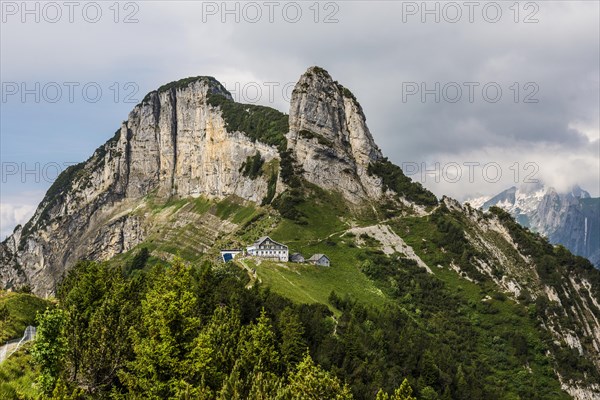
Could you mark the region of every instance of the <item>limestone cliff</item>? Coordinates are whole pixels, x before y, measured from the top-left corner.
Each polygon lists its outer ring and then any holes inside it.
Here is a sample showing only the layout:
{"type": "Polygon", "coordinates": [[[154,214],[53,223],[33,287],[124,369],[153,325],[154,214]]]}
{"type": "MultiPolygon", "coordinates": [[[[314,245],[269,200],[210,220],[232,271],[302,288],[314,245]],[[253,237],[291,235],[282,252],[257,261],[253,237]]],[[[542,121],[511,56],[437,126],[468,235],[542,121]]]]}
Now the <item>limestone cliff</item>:
{"type": "Polygon", "coordinates": [[[381,180],[368,174],[367,170],[370,163],[383,158],[380,150],[375,143],[366,123],[366,119],[360,105],[349,90],[333,80],[326,71],[318,67],[309,68],[300,79],[293,90],[290,109],[290,131],[288,135],[289,144],[298,163],[305,172],[305,178],[311,182],[329,189],[344,188],[343,193],[348,200],[358,203],[361,199],[381,196],[381,180]]]}

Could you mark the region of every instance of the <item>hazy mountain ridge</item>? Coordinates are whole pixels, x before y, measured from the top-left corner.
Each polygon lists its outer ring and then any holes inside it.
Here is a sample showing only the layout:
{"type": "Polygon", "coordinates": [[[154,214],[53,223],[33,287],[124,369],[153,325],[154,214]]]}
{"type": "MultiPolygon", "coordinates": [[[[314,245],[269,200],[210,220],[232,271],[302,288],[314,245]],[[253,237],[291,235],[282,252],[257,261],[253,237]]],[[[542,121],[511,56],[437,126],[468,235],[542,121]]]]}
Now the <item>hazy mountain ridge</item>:
{"type": "Polygon", "coordinates": [[[576,185],[569,192],[558,192],[552,188],[539,184],[510,188],[490,198],[483,197],[468,201],[473,207],[482,209],[486,211],[493,206],[498,206],[510,213],[520,224],[547,237],[551,243],[564,245],[575,254],[588,258],[596,267],[600,269],[600,198],[591,198],[590,194],[576,185]]]}

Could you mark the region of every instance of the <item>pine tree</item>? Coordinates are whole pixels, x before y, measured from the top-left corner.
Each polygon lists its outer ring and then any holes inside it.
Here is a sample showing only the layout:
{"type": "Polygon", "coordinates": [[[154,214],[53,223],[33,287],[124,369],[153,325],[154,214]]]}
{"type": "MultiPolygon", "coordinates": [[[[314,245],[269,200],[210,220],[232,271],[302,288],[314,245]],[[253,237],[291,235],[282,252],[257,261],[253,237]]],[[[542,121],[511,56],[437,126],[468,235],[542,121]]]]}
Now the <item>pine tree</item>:
{"type": "Polygon", "coordinates": [[[167,398],[173,396],[173,392],[179,390],[189,384],[198,384],[197,379],[203,375],[198,369],[206,366],[198,363],[197,356],[211,351],[196,340],[200,326],[200,320],[197,314],[196,297],[190,289],[193,285],[191,269],[183,264],[182,260],[176,260],[173,265],[156,278],[141,305],[141,327],[131,327],[132,340],[135,358],[129,365],[130,371],[122,373],[121,378],[132,393],[149,399],[167,398]]]}
{"type": "Polygon", "coordinates": [[[416,400],[416,398],[412,395],[413,391],[407,379],[404,379],[400,387],[395,390],[391,396],[380,389],[376,396],[376,400],[416,400]]]}
{"type": "MultiPolygon", "coordinates": [[[[209,347],[211,360],[209,365],[205,366],[210,368],[211,374],[205,376],[207,384],[216,389],[220,389],[234,367],[235,362],[238,357],[238,349],[240,341],[241,326],[239,312],[225,307],[217,307],[209,322],[203,329],[197,340],[200,347],[197,351],[204,347],[209,347]]],[[[191,354],[194,360],[201,356],[198,354],[191,354]]],[[[206,353],[203,357],[207,357],[206,353]]]]}
{"type": "Polygon", "coordinates": [[[392,400],[416,400],[416,397],[412,396],[413,391],[407,379],[405,378],[402,383],[400,387],[395,390],[394,394],[391,399],[392,400]]]}
{"type": "Polygon", "coordinates": [[[291,308],[287,307],[282,312],[279,317],[279,326],[281,333],[281,351],[282,361],[286,369],[293,369],[294,365],[301,361],[307,348],[307,344],[303,338],[304,328],[298,316],[291,308]]]}
{"type": "Polygon", "coordinates": [[[429,386],[425,386],[420,392],[420,400],[438,400],[439,396],[437,392],[431,387],[429,386]]]}
{"type": "Polygon", "coordinates": [[[247,400],[271,400],[276,398],[277,394],[282,388],[282,380],[276,375],[270,372],[258,372],[251,375],[250,380],[252,384],[247,400]]]}
{"type": "Polygon", "coordinates": [[[67,341],[65,337],[66,313],[60,309],[49,309],[36,318],[37,325],[36,338],[33,345],[32,354],[34,361],[40,368],[40,375],[38,379],[38,383],[43,393],[49,395],[53,392],[64,366],[63,358],[67,350],[67,341]]]}
{"type": "Polygon", "coordinates": [[[424,382],[424,386],[435,386],[438,382],[440,375],[440,370],[436,364],[433,356],[429,350],[426,350],[423,355],[420,361],[420,366],[421,376],[424,382]]]}
{"type": "Polygon", "coordinates": [[[271,326],[271,321],[266,315],[264,308],[255,324],[251,325],[244,336],[239,354],[241,365],[247,372],[273,372],[278,370],[280,365],[280,356],[276,348],[276,338],[271,326]]]}
{"type": "Polygon", "coordinates": [[[463,370],[462,365],[459,365],[457,371],[455,378],[456,386],[456,393],[457,399],[464,400],[469,400],[469,389],[465,374],[463,370]]]}
{"type": "Polygon", "coordinates": [[[310,356],[307,352],[303,360],[298,364],[295,371],[289,377],[289,384],[281,390],[278,399],[285,400],[319,400],[323,399],[342,400],[351,400],[353,397],[348,386],[342,384],[340,380],[314,363],[310,356]]]}

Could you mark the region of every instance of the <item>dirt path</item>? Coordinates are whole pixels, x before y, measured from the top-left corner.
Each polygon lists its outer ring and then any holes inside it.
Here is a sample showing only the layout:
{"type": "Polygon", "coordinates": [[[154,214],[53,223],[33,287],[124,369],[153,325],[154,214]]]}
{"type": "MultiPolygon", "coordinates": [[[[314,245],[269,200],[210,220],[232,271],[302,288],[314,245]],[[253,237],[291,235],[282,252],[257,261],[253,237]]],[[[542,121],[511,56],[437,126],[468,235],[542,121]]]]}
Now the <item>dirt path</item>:
{"type": "Polygon", "coordinates": [[[6,359],[19,349],[23,344],[28,342],[34,339],[36,334],[36,328],[32,326],[28,326],[25,330],[22,338],[9,341],[4,345],[0,347],[0,363],[6,359]]]}
{"type": "Polygon", "coordinates": [[[257,280],[260,284],[261,283],[263,282],[258,277],[257,273],[255,269],[251,269],[242,259],[238,259],[240,260],[237,260],[243,267],[246,271],[250,279],[250,281],[246,286],[247,289],[252,288],[257,280]]]}

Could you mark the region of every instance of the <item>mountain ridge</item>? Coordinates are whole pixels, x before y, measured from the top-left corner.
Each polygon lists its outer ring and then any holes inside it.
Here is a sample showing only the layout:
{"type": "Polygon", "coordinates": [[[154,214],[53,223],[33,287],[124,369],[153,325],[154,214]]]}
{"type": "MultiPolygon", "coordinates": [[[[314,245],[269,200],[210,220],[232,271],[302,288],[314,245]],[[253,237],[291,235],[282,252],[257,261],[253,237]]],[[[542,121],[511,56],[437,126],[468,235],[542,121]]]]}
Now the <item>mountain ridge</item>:
{"type": "Polygon", "coordinates": [[[564,245],[575,254],[588,258],[596,267],[600,269],[600,229],[599,225],[600,217],[600,198],[591,198],[589,193],[575,184],[569,191],[559,192],[554,189],[539,183],[509,188],[490,198],[485,197],[466,201],[476,208],[486,211],[493,206],[501,207],[508,212],[522,225],[547,237],[551,243],[564,245]]]}
{"type": "MultiPolygon", "coordinates": [[[[289,116],[267,107],[235,103],[224,87],[211,77],[189,78],[164,85],[135,106],[119,130],[86,161],[65,171],[52,186],[29,222],[0,244],[0,284],[15,290],[29,285],[38,296],[52,295],[65,274],[81,259],[108,261],[149,245],[156,257],[169,263],[177,253],[194,263],[214,259],[220,247],[240,246],[268,232],[276,239],[319,252],[334,252],[332,274],[339,270],[379,294],[373,280],[385,272],[392,275],[403,269],[392,264],[397,260],[411,270],[425,264],[428,275],[454,285],[458,296],[467,284],[472,289],[500,291],[526,307],[531,317],[551,339],[544,340],[562,388],[579,400],[599,398],[600,391],[592,378],[600,375],[600,276],[585,262],[515,224],[511,216],[494,206],[487,214],[445,197],[440,200],[404,175],[402,170],[384,157],[368,129],[362,108],[350,91],[337,82],[322,68],[310,67],[294,88],[289,116]],[[374,249],[365,260],[360,246],[374,249]],[[379,241],[396,240],[393,246],[379,241]],[[579,367],[569,370],[571,360],[579,367]]],[[[309,299],[316,298],[293,283],[299,274],[277,282],[309,299]]],[[[469,294],[474,308],[489,301],[477,292],[469,294]]],[[[335,306],[323,292],[319,301],[335,306]]]]}

